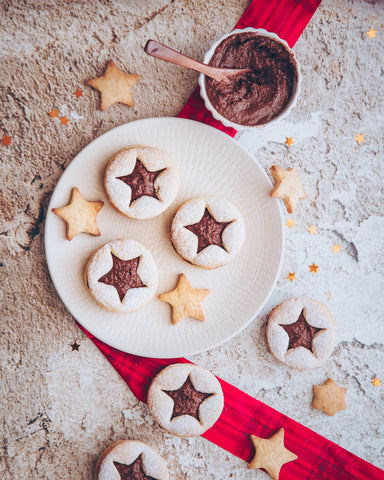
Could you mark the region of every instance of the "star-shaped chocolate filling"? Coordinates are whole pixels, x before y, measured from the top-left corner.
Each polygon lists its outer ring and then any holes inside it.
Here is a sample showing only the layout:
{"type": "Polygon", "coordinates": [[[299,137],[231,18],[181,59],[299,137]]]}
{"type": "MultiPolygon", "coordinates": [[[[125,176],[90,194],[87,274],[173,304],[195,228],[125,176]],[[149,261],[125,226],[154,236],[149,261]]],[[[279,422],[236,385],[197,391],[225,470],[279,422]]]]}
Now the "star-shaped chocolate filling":
{"type": "Polygon", "coordinates": [[[193,385],[189,376],[188,377],[182,386],[179,389],[170,391],[162,390],[173,399],[174,405],[171,420],[176,417],[183,415],[189,415],[197,419],[201,424],[201,420],[199,414],[199,407],[206,399],[215,394],[211,393],[202,393],[196,390],[193,385]]]}
{"type": "Polygon", "coordinates": [[[202,217],[198,223],[186,226],[184,227],[189,230],[197,236],[198,240],[198,244],[197,253],[198,253],[208,246],[211,245],[216,245],[226,250],[225,246],[223,244],[222,239],[222,235],[224,230],[231,222],[217,222],[206,208],[202,217]]]}
{"type": "Polygon", "coordinates": [[[321,328],[317,328],[310,325],[306,320],[303,309],[300,314],[299,318],[295,323],[291,324],[280,324],[284,329],[287,333],[289,337],[289,343],[288,350],[302,346],[309,350],[313,353],[312,347],[312,343],[314,338],[318,332],[319,332],[325,329],[321,328]]]}
{"type": "Polygon", "coordinates": [[[128,465],[113,461],[114,466],[118,470],[121,480],[157,480],[152,477],[146,475],[143,470],[142,461],[142,455],[140,455],[134,462],[128,465]]]}
{"type": "Polygon", "coordinates": [[[105,284],[115,287],[118,293],[121,303],[128,290],[134,288],[145,287],[137,271],[140,259],[140,257],[128,260],[122,260],[112,253],[113,265],[110,271],[100,278],[98,281],[105,284]]]}
{"type": "Polygon", "coordinates": [[[154,172],[147,170],[137,157],[134,169],[129,175],[121,176],[116,178],[121,180],[131,188],[131,192],[130,207],[134,201],[143,196],[149,196],[158,199],[157,195],[155,190],[154,183],[158,175],[159,175],[166,169],[159,170],[154,172]]]}

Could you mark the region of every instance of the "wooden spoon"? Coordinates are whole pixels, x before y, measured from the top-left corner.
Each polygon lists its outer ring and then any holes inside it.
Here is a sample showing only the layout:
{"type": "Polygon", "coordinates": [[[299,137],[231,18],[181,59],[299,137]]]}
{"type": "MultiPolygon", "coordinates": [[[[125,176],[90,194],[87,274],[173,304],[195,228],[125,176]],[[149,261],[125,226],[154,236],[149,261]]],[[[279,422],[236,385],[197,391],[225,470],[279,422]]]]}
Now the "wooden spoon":
{"type": "Polygon", "coordinates": [[[199,72],[219,82],[229,82],[233,77],[237,75],[251,72],[253,69],[238,69],[214,67],[205,64],[197,61],[183,54],[172,49],[153,40],[149,40],[144,48],[145,52],[153,57],[161,59],[177,65],[185,67],[199,72]]]}

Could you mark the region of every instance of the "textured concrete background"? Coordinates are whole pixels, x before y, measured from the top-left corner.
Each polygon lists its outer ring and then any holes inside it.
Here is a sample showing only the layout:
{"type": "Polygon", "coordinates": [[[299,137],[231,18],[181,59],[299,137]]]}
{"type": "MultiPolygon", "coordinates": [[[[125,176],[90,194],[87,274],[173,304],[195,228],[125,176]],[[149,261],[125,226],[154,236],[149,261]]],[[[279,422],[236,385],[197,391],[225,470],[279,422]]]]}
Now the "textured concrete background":
{"type": "MultiPolygon", "coordinates": [[[[145,405],[139,403],[94,345],[81,333],[57,295],[48,274],[43,247],[43,223],[49,198],[62,172],[76,154],[92,140],[113,127],[140,118],[177,115],[196,85],[197,74],[147,57],[142,51],[147,39],[152,37],[200,60],[212,42],[231,29],[250,2],[246,0],[157,0],[137,2],[127,0],[94,2],[6,1],[0,2],[0,77],[1,91],[0,136],[11,135],[11,145],[0,145],[1,209],[0,229],[1,315],[1,436],[0,477],[5,480],[91,478],[98,455],[113,441],[123,438],[136,438],[148,442],[165,457],[173,479],[269,478],[263,472],[247,471],[245,463],[201,438],[182,440],[162,433],[152,420],[145,405]],[[125,71],[141,75],[132,92],[136,103],[133,109],[120,104],[99,112],[99,93],[84,85],[89,78],[101,75],[110,57],[125,71]],[[54,108],[71,119],[66,127],[47,114],[54,108]],[[78,88],[85,91],[78,100],[73,93],[78,88]],[[79,351],[71,349],[74,342],[80,344],[79,351]]],[[[295,47],[303,71],[303,91],[298,105],[284,124],[261,134],[241,134],[238,139],[267,170],[273,164],[297,167],[309,198],[301,202],[293,217],[297,226],[287,231],[285,259],[278,285],[260,316],[241,335],[221,347],[192,359],[254,396],[384,469],[383,387],[372,388],[373,375],[384,379],[383,282],[384,277],[383,112],[384,2],[325,0],[295,47]],[[304,294],[317,298],[332,309],[338,326],[338,345],[325,367],[311,372],[296,372],[277,363],[266,351],[261,329],[269,310],[285,299],[304,294]],[[321,383],[329,376],[347,388],[348,409],[331,418],[311,408],[312,385],[321,383]],[[321,267],[316,275],[308,274],[308,265],[315,261],[321,267]],[[285,136],[293,136],[295,143],[289,150],[284,144],[285,136]],[[342,245],[341,253],[333,255],[330,247],[336,242],[342,245]],[[318,226],[318,234],[310,236],[306,229],[312,224],[318,226]],[[354,139],[357,133],[365,133],[365,142],[359,145],[354,139]],[[378,31],[375,39],[368,40],[369,26],[378,31]],[[298,279],[291,283],[284,277],[295,271],[298,279]]]]}

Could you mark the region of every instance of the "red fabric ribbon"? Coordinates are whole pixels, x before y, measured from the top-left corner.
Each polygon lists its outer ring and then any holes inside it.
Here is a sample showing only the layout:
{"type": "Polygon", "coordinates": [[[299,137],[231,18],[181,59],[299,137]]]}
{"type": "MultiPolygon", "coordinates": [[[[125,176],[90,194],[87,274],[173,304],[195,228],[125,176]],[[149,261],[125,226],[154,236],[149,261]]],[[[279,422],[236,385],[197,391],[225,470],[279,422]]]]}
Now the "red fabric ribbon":
{"type": "MultiPolygon", "coordinates": [[[[384,480],[384,472],[275,410],[220,379],[224,394],[225,406],[222,414],[214,426],[202,436],[246,461],[250,461],[254,453],[249,436],[251,434],[265,438],[269,437],[279,429],[284,427],[285,435],[285,446],[299,457],[296,461],[287,463],[282,467],[280,479],[291,480],[305,479],[310,480],[326,479],[333,480],[384,480]]],[[[322,0],[253,0],[249,7],[236,26],[238,28],[250,27],[261,28],[276,33],[292,47],[313,15],[322,0]]],[[[106,357],[126,382],[138,399],[146,403],[148,387],[154,376],[167,365],[178,362],[189,362],[185,359],[155,359],[140,357],[119,351],[101,342],[79,325],[106,357]]],[[[234,129],[225,127],[206,110],[197,87],[179,116],[199,121],[215,127],[233,137],[237,133],[234,129]]]]}

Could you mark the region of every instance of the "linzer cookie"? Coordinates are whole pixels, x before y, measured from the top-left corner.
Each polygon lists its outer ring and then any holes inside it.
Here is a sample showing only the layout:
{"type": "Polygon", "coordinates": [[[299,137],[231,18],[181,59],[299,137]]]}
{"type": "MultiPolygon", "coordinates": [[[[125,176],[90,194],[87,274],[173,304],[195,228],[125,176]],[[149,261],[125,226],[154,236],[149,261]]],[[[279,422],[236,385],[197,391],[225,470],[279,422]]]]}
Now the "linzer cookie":
{"type": "Polygon", "coordinates": [[[135,240],[126,239],[113,241],[106,244],[92,255],[86,267],[85,274],[86,285],[96,302],[109,310],[119,312],[129,312],[139,309],[153,297],[158,283],[158,271],[152,255],[147,248],[135,240]]]}
{"type": "Polygon", "coordinates": [[[140,441],[134,440],[122,440],[116,442],[106,449],[99,458],[96,465],[95,476],[96,480],[169,480],[169,475],[168,470],[164,461],[159,454],[146,444],[140,441]]]}
{"type": "Polygon", "coordinates": [[[113,206],[121,213],[131,218],[138,219],[147,219],[161,214],[173,201],[177,193],[179,185],[179,176],[177,166],[172,157],[162,150],[146,146],[136,146],[126,148],[117,153],[110,161],[106,169],[104,183],[107,194],[113,206]]]}
{"type": "Polygon", "coordinates": [[[183,259],[196,266],[208,269],[213,269],[225,265],[233,259],[240,249],[244,241],[245,235],[245,228],[241,213],[229,202],[218,197],[202,196],[193,198],[182,204],[174,216],[171,227],[171,241],[176,251],[183,259]]]}
{"type": "Polygon", "coordinates": [[[288,300],[279,305],[270,313],[266,327],[266,338],[270,351],[277,359],[291,367],[299,369],[306,369],[318,367],[326,361],[331,354],[335,340],[335,324],[330,311],[318,301],[304,297],[288,300]]]}
{"type": "Polygon", "coordinates": [[[155,419],[163,429],[172,434],[182,437],[193,437],[201,434],[214,425],[223,410],[224,402],[223,393],[220,384],[214,375],[204,368],[191,364],[173,364],[163,369],[153,380],[148,391],[148,408],[155,419]]]}

